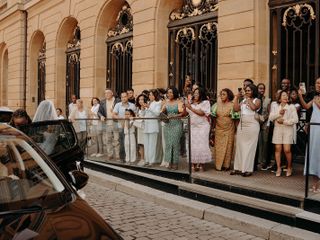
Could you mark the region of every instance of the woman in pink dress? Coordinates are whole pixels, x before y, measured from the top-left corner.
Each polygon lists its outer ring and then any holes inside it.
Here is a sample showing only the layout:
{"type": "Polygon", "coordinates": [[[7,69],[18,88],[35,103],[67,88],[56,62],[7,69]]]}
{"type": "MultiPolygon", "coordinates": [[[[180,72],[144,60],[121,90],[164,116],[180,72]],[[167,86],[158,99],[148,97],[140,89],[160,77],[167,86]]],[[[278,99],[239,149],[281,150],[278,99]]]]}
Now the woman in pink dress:
{"type": "Polygon", "coordinates": [[[208,162],[212,161],[211,152],[209,146],[209,137],[210,125],[208,119],[210,112],[210,103],[207,99],[204,89],[198,88],[194,90],[192,99],[191,103],[189,102],[186,103],[187,112],[188,112],[190,116],[191,128],[191,153],[192,171],[194,172],[197,167],[200,171],[204,171],[204,164],[208,162]]]}

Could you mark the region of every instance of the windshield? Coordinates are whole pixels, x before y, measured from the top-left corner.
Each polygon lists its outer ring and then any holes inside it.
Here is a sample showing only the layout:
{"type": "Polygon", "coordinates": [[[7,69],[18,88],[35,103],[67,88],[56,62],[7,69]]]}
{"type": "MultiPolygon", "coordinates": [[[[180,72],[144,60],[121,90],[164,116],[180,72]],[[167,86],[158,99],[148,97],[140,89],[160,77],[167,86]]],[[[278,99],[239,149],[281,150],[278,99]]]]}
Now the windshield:
{"type": "Polygon", "coordinates": [[[0,188],[1,192],[0,197],[0,211],[7,211],[27,207],[35,203],[35,199],[43,199],[54,194],[61,193],[65,189],[64,186],[56,176],[55,174],[33,147],[32,143],[28,141],[29,140],[18,133],[17,131],[17,135],[0,135],[0,188]]]}

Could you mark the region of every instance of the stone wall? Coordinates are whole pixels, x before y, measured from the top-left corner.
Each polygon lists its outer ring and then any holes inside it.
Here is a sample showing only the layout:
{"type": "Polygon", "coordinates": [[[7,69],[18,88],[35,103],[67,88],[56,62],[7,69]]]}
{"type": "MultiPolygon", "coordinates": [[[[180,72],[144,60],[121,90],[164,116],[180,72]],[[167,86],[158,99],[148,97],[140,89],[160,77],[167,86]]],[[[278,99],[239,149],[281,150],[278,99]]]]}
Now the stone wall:
{"type": "MultiPolygon", "coordinates": [[[[81,48],[80,95],[88,106],[92,96],[103,97],[103,91],[106,84],[106,46],[105,42],[108,29],[114,26],[118,12],[126,1],[122,0],[85,0],[81,1],[73,0],[52,0],[48,1],[30,0],[25,5],[13,4],[13,8],[0,11],[0,46],[0,54],[7,48],[9,57],[8,72],[8,98],[7,105],[12,108],[23,107],[24,92],[26,91],[26,109],[33,115],[37,105],[37,77],[35,61],[42,42],[46,41],[46,98],[54,101],[56,106],[64,109],[66,79],[65,54],[67,42],[71,40],[74,27],[78,25],[81,31],[81,48]],[[24,88],[24,13],[24,9],[28,12],[27,43],[27,79],[26,90],[24,88]]],[[[268,82],[268,55],[269,37],[268,30],[269,26],[267,0],[241,0],[241,4],[236,0],[220,0],[218,14],[218,90],[227,86],[235,91],[245,78],[251,78],[258,82],[268,82]]],[[[166,87],[168,79],[168,33],[167,26],[170,12],[182,6],[184,0],[127,0],[132,10],[134,23],[133,32],[133,87],[137,93],[144,89],[156,87],[166,87]]]]}

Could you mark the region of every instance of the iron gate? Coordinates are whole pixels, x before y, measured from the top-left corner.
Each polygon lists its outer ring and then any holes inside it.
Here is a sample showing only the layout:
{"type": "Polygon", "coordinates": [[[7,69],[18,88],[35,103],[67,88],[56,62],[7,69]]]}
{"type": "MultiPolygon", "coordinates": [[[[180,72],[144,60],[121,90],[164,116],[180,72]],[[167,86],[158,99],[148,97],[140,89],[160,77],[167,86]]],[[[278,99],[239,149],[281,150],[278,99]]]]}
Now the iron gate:
{"type": "Polygon", "coordinates": [[[107,40],[106,39],[107,49],[107,75],[106,86],[111,89],[118,94],[132,87],[132,62],[133,42],[132,38],[133,22],[133,18],[131,13],[131,9],[127,3],[122,8],[118,15],[117,19],[117,23],[115,27],[108,31],[107,40]]]}
{"type": "Polygon", "coordinates": [[[68,105],[73,94],[78,98],[80,98],[80,28],[77,26],[74,31],[74,36],[72,40],[68,44],[66,52],[66,102],[65,100],[66,106],[66,111],[67,117],[69,114],[68,109],[69,111],[68,105]]]}
{"type": "Polygon", "coordinates": [[[190,75],[194,82],[198,82],[205,88],[215,92],[217,87],[217,5],[217,1],[208,1],[204,0],[200,1],[185,0],[182,9],[173,12],[170,16],[170,21],[168,25],[169,37],[168,57],[169,69],[169,85],[177,86],[181,93],[183,88],[186,75],[190,75]]]}
{"type": "Polygon", "coordinates": [[[42,101],[45,100],[45,90],[46,72],[46,43],[44,42],[42,47],[39,52],[38,63],[38,95],[38,100],[37,98],[38,104],[42,101]]]}
{"type": "MultiPolygon", "coordinates": [[[[270,57],[270,72],[271,80],[270,95],[274,98],[277,91],[280,87],[281,79],[286,78],[290,79],[292,87],[299,88],[299,83],[304,81],[308,90],[312,90],[315,80],[319,75],[320,66],[319,65],[319,28],[320,6],[318,0],[303,0],[299,1],[289,0],[269,0],[270,12],[270,57]]],[[[304,161],[305,150],[307,138],[304,130],[306,122],[306,114],[303,110],[297,128],[297,143],[294,147],[295,158],[304,161]]]]}

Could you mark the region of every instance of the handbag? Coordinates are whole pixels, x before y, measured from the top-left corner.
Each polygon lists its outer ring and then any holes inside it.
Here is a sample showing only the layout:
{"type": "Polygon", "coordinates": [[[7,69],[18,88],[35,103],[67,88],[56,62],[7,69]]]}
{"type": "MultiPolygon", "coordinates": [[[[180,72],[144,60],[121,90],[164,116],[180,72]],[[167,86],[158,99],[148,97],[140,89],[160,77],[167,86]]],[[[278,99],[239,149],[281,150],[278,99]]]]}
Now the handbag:
{"type": "Polygon", "coordinates": [[[165,113],[161,112],[159,116],[160,120],[161,121],[165,123],[168,123],[169,121],[168,117],[165,113]]]}

